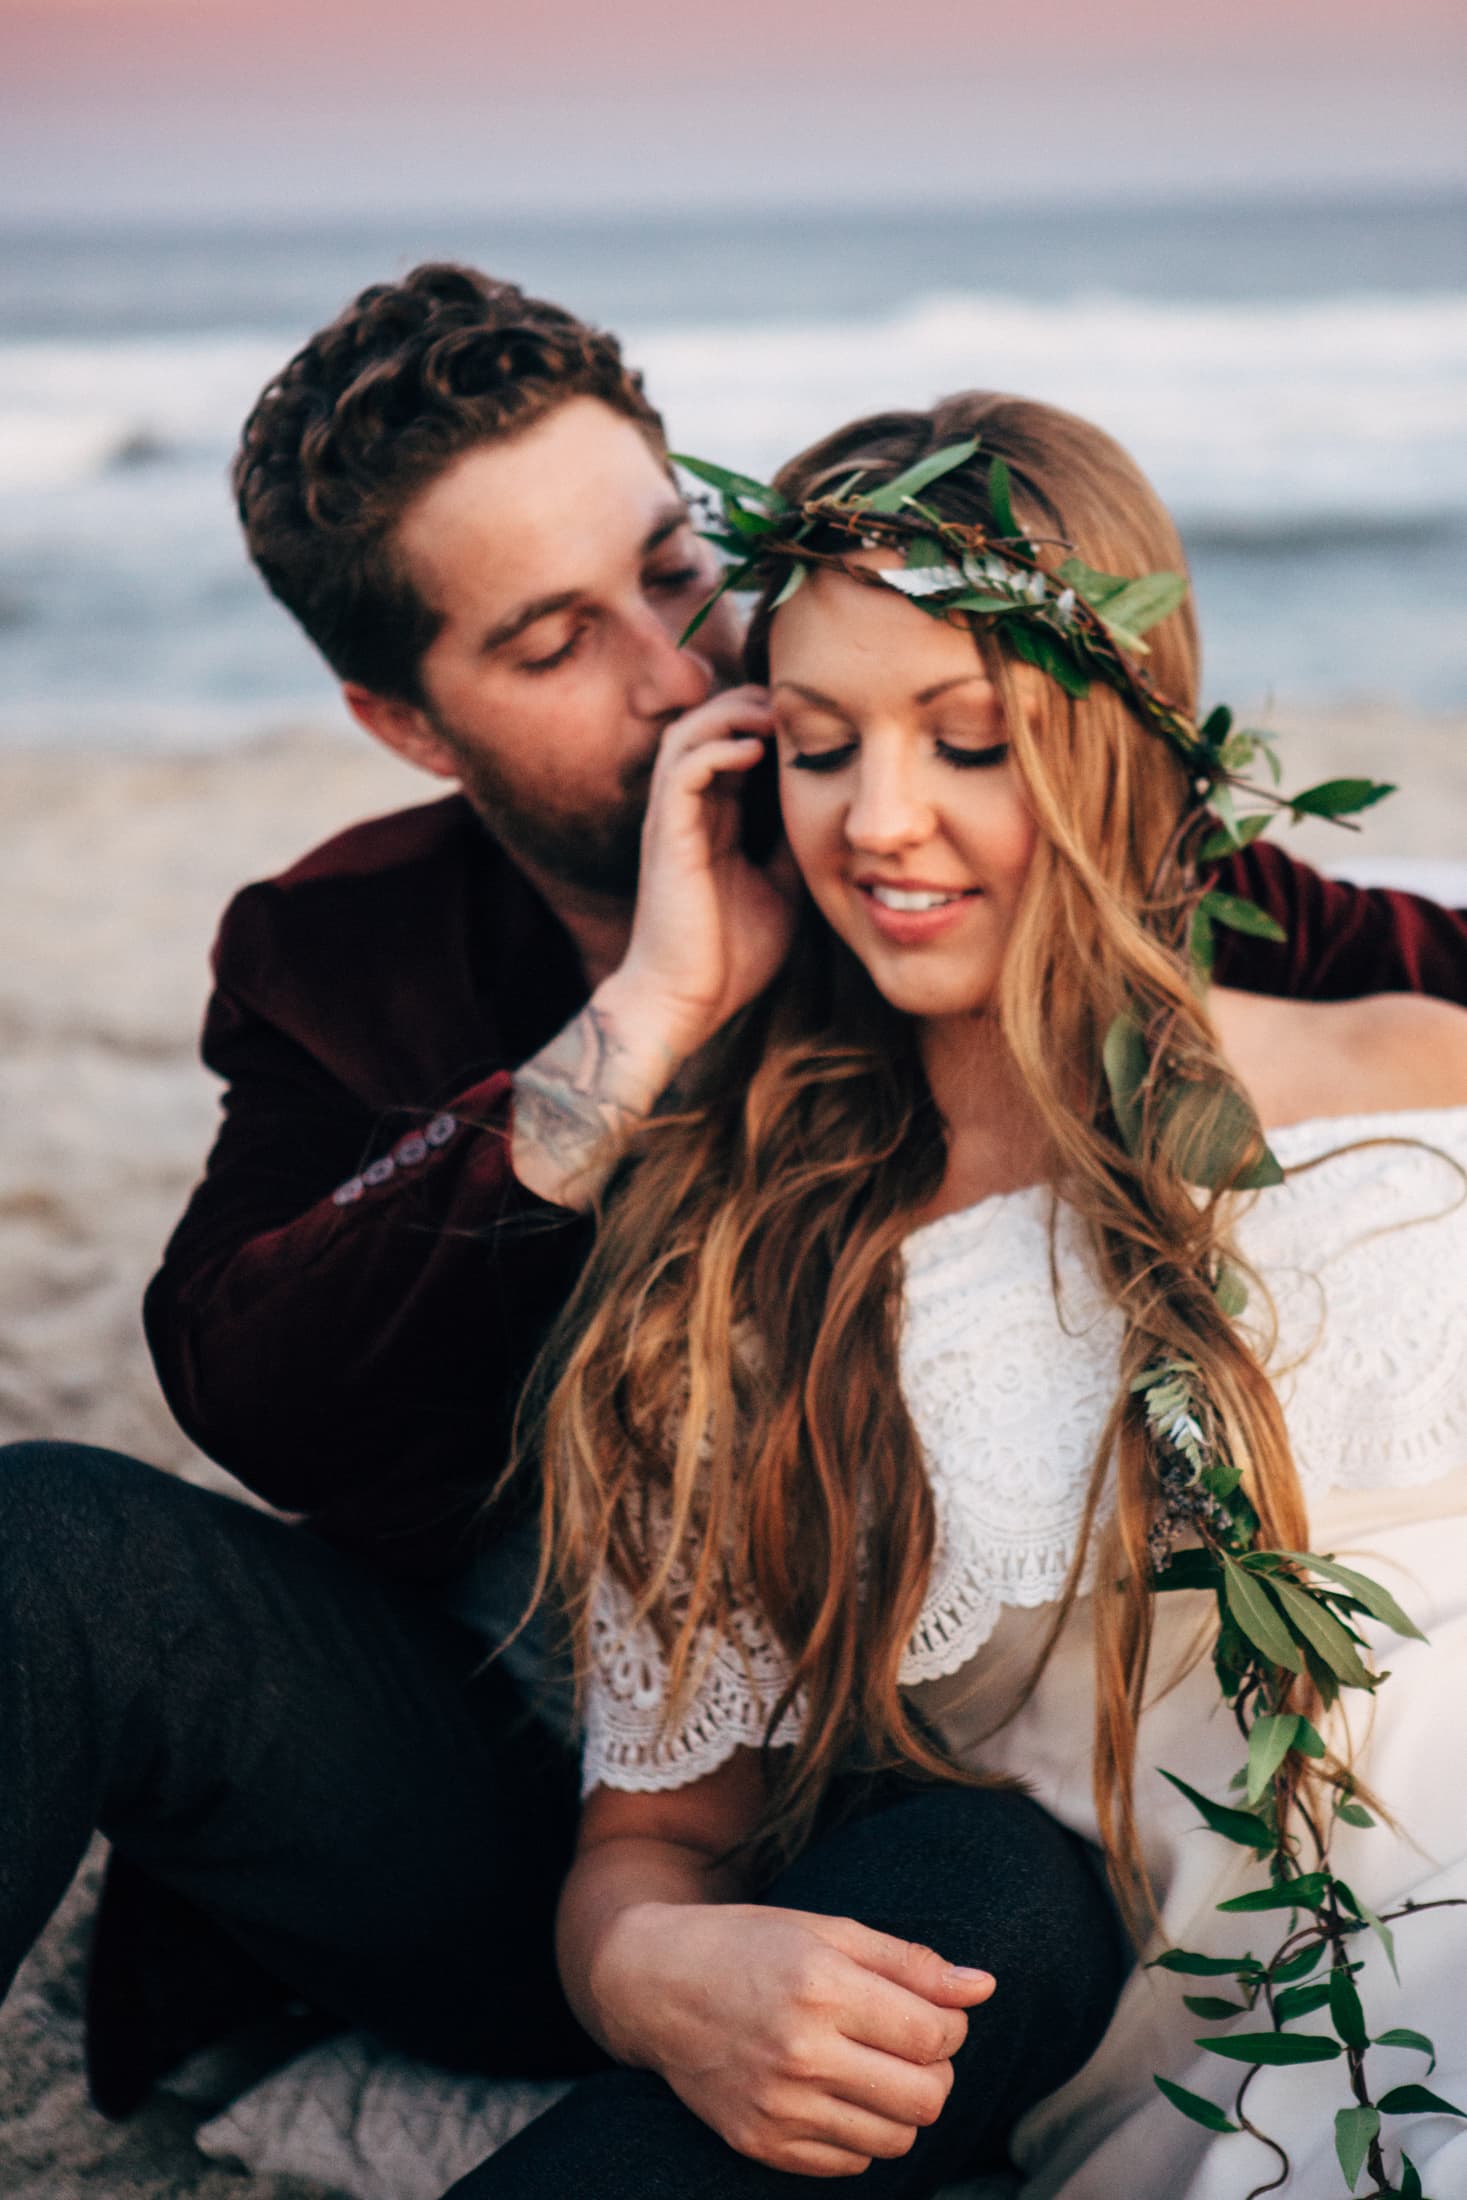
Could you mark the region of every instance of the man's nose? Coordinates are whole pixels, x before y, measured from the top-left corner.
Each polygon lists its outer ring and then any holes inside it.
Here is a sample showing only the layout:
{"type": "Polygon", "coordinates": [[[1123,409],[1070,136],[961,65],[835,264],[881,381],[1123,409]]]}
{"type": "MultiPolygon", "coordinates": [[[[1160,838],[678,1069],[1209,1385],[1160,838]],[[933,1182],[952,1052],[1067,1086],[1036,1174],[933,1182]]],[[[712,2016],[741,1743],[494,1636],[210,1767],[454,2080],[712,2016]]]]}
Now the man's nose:
{"type": "Polygon", "coordinates": [[[655,610],[648,606],[634,622],[631,643],[634,659],[631,699],[637,714],[655,720],[691,711],[707,699],[713,688],[713,672],[708,660],[691,649],[680,648],[674,635],[663,625],[655,610]]]}

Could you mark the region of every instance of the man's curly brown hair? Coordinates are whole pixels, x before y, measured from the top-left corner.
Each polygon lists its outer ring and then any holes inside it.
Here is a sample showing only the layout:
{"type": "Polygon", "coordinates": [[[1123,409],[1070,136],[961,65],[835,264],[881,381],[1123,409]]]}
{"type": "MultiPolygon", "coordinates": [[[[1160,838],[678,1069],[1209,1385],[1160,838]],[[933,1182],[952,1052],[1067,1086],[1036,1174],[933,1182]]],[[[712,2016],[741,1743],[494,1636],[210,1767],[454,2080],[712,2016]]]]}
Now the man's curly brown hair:
{"type": "Polygon", "coordinates": [[[263,391],[245,425],[231,475],[250,554],[270,589],[299,622],[339,677],[398,700],[421,704],[420,661],[440,625],[440,614],[421,598],[394,547],[395,528],[409,502],[464,450],[522,430],[577,395],[596,397],[637,424],[661,458],[666,452],[662,424],[612,337],[514,286],[454,263],[424,263],[398,282],[370,286],[302,349],[263,391]]]}

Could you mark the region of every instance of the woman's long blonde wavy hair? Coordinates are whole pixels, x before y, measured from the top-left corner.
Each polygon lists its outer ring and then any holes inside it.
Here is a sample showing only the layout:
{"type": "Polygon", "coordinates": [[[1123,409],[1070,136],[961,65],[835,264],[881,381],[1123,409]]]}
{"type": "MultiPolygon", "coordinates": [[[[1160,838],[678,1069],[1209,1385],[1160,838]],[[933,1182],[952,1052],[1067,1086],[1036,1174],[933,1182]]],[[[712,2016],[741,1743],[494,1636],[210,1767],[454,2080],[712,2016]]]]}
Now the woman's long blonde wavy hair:
{"type": "MultiPolygon", "coordinates": [[[[752,1599],[772,1623],[790,1663],[790,1682],[765,1731],[799,1692],[808,1706],[800,1742],[767,1754],[768,1804],[756,1851],[771,1863],[800,1845],[836,1772],[904,1764],[934,1777],[964,1777],[904,1700],[898,1668],[923,1602],[934,1545],[933,1501],[897,1374],[902,1241],[945,1175],[945,1130],[926,1084],[913,1025],[882,1001],[861,967],[808,907],[781,977],[709,1047],[676,1098],[637,1138],[609,1194],[592,1258],[549,1352],[535,1435],[543,1451],[545,1557],[587,1661],[587,1584],[609,1567],[657,1630],[672,1667],[671,1721],[696,1681],[702,1642],[752,1599]]],[[[1176,756],[1103,684],[1076,701],[1047,679],[1038,723],[1018,707],[1014,667],[979,633],[1039,835],[1001,971],[1000,1026],[1046,1136],[1055,1189],[1083,1219],[1124,1324],[1115,1403],[1096,1451],[1083,1543],[1097,1540],[1095,1801],[1115,1884],[1134,1921],[1146,1910],[1131,1775],[1154,1616],[1147,1538],[1159,1505],[1156,1460],[1130,1381],[1160,1354],[1194,1362],[1271,1546],[1304,1547],[1303,1501],[1274,1390],[1213,1289],[1227,1246],[1227,1190],[1201,1195],[1180,1175],[1156,1096],[1179,1078],[1224,1095],[1232,1083],[1184,954],[1193,791],[1176,756]],[[1139,1018],[1160,1066],[1134,1158],[1117,1136],[1102,1066],[1102,1039],[1122,1009],[1139,1018]],[[1114,1509],[1098,1502],[1113,1473],[1114,1509]]],[[[988,525],[987,467],[1007,461],[1019,523],[1032,537],[1061,538],[1092,566],[1124,576],[1185,567],[1173,523],[1135,464],[1101,431],[1046,405],[980,393],[856,422],[789,463],[777,485],[796,504],[865,468],[869,485],[960,439],[979,437],[979,457],[923,492],[945,518],[988,525]]],[[[1194,711],[1198,672],[1196,626],[1186,605],[1151,632],[1149,668],[1163,694],[1194,711]]],[[[771,612],[766,599],[751,629],[750,671],[762,677],[771,612]]],[[[1049,1642],[1075,1598],[1083,1547],[1049,1642]]]]}

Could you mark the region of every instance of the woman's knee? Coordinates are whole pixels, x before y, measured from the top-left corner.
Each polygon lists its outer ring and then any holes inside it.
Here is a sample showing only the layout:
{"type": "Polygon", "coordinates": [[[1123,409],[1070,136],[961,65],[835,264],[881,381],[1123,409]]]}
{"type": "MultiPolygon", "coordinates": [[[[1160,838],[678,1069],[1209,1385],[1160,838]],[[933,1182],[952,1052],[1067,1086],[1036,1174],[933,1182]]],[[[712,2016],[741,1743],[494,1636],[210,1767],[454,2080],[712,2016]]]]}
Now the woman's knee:
{"type": "Polygon", "coordinates": [[[1124,1972],[1126,1960],[1119,1927],[1097,1857],[1029,1797],[1014,1789],[933,1786],[914,1790],[821,1838],[770,1888],[767,1900],[850,1915],[878,1930],[933,1946],[952,1961],[991,1967],[1022,1954],[1026,1970],[1074,1977],[1077,1970],[1093,1970],[1105,1981],[1124,1972]]]}

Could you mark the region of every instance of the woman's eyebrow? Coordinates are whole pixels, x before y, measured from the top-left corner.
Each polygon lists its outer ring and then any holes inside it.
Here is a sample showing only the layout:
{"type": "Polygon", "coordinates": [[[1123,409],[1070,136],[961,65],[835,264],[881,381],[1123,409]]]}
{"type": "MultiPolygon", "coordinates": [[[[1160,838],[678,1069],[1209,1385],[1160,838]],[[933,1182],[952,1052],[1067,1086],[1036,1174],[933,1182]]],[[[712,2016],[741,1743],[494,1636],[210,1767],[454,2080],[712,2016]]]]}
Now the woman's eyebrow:
{"type": "Polygon", "coordinates": [[[848,714],[844,706],[829,696],[803,683],[787,679],[783,679],[772,683],[771,694],[784,690],[792,692],[816,707],[844,717],[848,714]]]}
{"type": "Polygon", "coordinates": [[[957,688],[976,683],[988,686],[992,685],[985,670],[959,675],[937,683],[917,694],[914,699],[922,706],[957,688]]]}
{"type": "MultiPolygon", "coordinates": [[[[803,683],[787,679],[774,682],[771,692],[788,689],[816,707],[844,717],[849,715],[846,706],[826,694],[803,683]]],[[[914,700],[920,705],[926,705],[955,689],[971,684],[991,685],[986,672],[980,670],[939,681],[916,694],[914,700]]]]}

